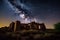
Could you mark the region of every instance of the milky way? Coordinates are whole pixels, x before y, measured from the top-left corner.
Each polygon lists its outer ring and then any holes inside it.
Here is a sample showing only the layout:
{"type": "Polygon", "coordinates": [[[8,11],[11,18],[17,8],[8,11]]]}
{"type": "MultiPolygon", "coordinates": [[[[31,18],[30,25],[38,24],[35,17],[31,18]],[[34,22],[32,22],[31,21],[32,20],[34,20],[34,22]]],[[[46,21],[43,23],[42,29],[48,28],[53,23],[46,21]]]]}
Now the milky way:
{"type": "MultiPolygon", "coordinates": [[[[12,21],[21,20],[22,18],[20,18],[20,12],[22,13],[21,10],[25,11],[23,12],[24,13],[24,15],[27,15],[25,17],[24,16],[21,16],[21,17],[28,18],[28,21],[31,16],[31,19],[33,19],[36,20],[37,18],[38,22],[44,22],[47,28],[54,28],[54,26],[53,25],[58,22],[60,22],[60,1],[59,0],[18,0],[16,1],[17,4],[16,5],[11,2],[11,0],[9,1],[9,0],[2,0],[2,1],[0,0],[0,23],[1,25],[0,26],[6,26],[6,25],[9,25],[10,22],[12,22],[12,21]],[[12,3],[12,4],[11,4],[12,3]],[[25,13],[24,12],[25,12],[25,13]]],[[[22,21],[26,20],[27,21],[27,19],[22,20],[22,21]]],[[[14,1],[15,2],[15,1],[14,1]]],[[[33,21],[33,20],[32,20],[33,21]]],[[[28,22],[29,22],[29,21],[28,22]]]]}
{"type": "MultiPolygon", "coordinates": [[[[30,15],[31,13],[30,9],[27,9],[31,7],[25,6],[27,5],[23,3],[25,2],[21,0],[8,0],[9,5],[11,6],[14,11],[15,8],[15,13],[23,19],[25,21],[20,21],[24,23],[29,23],[33,20],[37,22],[37,19],[33,17],[30,15]],[[21,1],[22,1],[22,2],[21,3],[21,1]],[[32,18],[31,19],[31,17],[32,17],[32,18]]],[[[19,20],[21,20],[20,18],[19,20]]]]}

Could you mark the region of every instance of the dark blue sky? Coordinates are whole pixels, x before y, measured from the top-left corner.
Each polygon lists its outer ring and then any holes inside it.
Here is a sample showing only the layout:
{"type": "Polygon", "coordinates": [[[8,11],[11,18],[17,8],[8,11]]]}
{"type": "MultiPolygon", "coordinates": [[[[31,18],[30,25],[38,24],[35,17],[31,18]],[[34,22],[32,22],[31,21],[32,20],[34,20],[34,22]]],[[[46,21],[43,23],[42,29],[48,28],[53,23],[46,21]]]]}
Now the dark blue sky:
{"type": "MultiPolygon", "coordinates": [[[[58,23],[56,22],[60,22],[60,1],[58,0],[22,0],[24,1],[24,5],[25,4],[31,9],[29,10],[33,12],[29,15],[31,15],[38,18],[39,20],[44,22],[48,29],[49,28],[53,28],[53,24],[58,23]]],[[[0,0],[0,26],[4,26],[9,25],[10,22],[17,20],[15,14],[13,10],[9,5],[7,2],[7,0],[6,1],[2,0],[1,2],[0,0]]]]}

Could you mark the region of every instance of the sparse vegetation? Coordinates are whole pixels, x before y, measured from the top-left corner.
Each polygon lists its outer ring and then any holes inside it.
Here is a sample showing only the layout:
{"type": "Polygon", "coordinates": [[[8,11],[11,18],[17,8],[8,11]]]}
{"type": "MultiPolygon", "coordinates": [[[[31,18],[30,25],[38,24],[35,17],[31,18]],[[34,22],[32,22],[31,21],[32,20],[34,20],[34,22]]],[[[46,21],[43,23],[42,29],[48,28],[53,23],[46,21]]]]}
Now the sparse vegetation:
{"type": "Polygon", "coordinates": [[[55,24],[54,23],[55,30],[59,32],[60,32],[60,22],[55,24]]]}

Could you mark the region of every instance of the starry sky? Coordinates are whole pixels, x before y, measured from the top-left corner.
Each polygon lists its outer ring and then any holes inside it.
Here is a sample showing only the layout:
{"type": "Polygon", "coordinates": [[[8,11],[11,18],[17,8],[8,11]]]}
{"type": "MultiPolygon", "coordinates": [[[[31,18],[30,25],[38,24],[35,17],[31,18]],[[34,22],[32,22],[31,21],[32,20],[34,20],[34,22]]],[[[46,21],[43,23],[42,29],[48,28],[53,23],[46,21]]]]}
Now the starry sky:
{"type": "MultiPolygon", "coordinates": [[[[22,3],[28,7],[26,8],[32,12],[33,13],[29,14],[39,19],[39,22],[41,22],[41,21],[45,23],[46,27],[46,28],[53,29],[55,27],[53,25],[56,23],[60,22],[60,1],[58,0],[21,0],[25,3],[22,3]]],[[[0,0],[0,27],[8,26],[12,21],[16,21],[18,18],[21,19],[18,17],[16,16],[14,11],[8,3],[8,0],[3,1],[5,0],[0,0]]]]}

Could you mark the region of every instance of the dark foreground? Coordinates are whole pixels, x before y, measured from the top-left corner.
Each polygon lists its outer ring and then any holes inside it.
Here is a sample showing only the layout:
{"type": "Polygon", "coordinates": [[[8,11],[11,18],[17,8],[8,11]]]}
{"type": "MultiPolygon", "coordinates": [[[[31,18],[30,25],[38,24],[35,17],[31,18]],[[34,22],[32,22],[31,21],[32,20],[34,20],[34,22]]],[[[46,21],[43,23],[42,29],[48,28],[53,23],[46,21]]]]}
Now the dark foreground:
{"type": "Polygon", "coordinates": [[[24,32],[19,31],[21,32],[4,32],[0,33],[0,40],[60,40],[60,33],[49,32],[45,32],[35,31],[25,31],[27,32],[23,31],[24,32]]]}

